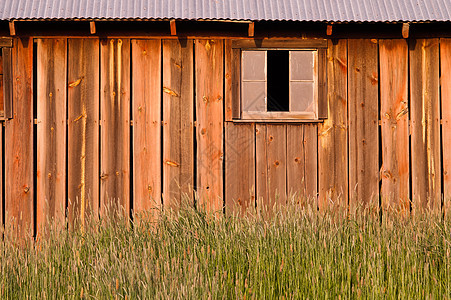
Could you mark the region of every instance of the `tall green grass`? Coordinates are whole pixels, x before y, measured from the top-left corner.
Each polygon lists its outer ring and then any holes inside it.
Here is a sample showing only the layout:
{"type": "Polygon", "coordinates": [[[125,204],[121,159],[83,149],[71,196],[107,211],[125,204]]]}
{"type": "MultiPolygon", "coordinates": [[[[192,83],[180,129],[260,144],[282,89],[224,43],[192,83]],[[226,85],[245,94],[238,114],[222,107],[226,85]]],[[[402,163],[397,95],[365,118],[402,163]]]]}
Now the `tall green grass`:
{"type": "Polygon", "coordinates": [[[349,215],[319,213],[314,209],[292,205],[267,219],[256,214],[244,217],[209,215],[186,207],[177,213],[163,213],[158,222],[146,222],[142,216],[139,224],[130,224],[127,220],[115,217],[100,223],[93,221],[82,230],[50,232],[47,237],[25,246],[18,246],[7,234],[0,246],[0,298],[18,299],[27,298],[110,298],[125,299],[162,298],[209,298],[253,298],[257,299],[288,298],[410,298],[410,299],[451,297],[450,232],[450,221],[434,215],[426,215],[409,218],[393,216],[381,219],[376,215],[363,211],[349,215]]]}

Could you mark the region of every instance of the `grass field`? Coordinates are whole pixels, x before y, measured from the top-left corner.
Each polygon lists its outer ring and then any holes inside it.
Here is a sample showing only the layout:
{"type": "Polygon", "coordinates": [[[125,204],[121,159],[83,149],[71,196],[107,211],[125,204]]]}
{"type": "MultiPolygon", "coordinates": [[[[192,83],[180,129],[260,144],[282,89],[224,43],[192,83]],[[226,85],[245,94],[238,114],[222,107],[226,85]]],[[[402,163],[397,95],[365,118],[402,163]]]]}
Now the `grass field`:
{"type": "Polygon", "coordinates": [[[19,299],[28,298],[89,298],[128,299],[157,298],[225,299],[320,298],[397,298],[412,299],[429,298],[440,299],[451,297],[450,221],[434,216],[410,218],[393,217],[380,219],[377,215],[359,212],[357,217],[319,214],[313,209],[291,206],[269,220],[257,216],[242,218],[209,216],[191,209],[184,209],[176,215],[163,215],[158,223],[131,224],[118,218],[99,224],[92,222],[89,228],[71,232],[51,233],[48,238],[26,246],[19,246],[6,235],[4,243],[0,243],[0,298],[19,299]]]}

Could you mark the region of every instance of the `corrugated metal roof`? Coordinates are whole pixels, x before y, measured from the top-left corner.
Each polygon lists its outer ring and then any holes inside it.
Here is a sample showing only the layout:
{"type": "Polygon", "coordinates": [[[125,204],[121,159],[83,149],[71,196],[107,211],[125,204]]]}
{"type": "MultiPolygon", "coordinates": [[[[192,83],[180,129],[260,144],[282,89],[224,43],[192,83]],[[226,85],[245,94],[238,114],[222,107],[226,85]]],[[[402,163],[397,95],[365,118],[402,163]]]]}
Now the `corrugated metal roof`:
{"type": "Polygon", "coordinates": [[[0,19],[4,20],[21,19],[165,19],[169,18],[182,19],[243,20],[278,20],[347,22],[358,21],[381,22],[390,21],[451,21],[451,0],[0,0],[0,19]]]}

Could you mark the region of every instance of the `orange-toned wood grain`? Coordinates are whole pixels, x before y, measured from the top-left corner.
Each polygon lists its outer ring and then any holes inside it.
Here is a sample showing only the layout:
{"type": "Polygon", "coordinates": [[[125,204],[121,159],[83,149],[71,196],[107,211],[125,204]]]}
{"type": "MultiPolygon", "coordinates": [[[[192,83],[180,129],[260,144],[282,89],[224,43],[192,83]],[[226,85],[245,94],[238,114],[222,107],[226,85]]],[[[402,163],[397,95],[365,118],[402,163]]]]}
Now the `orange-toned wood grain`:
{"type": "Polygon", "coordinates": [[[318,160],[319,196],[318,203],[319,209],[323,211],[330,206],[339,207],[343,209],[347,208],[348,202],[348,121],[347,117],[348,113],[347,78],[347,40],[338,40],[336,44],[328,40],[327,59],[327,96],[328,116],[323,123],[319,124],[318,133],[318,160]]]}
{"type": "Polygon", "coordinates": [[[4,76],[0,74],[0,117],[4,117],[5,116],[4,101],[4,87],[3,80],[4,76]]]}
{"type": "Polygon", "coordinates": [[[317,124],[304,124],[303,127],[304,134],[303,135],[304,152],[305,178],[305,197],[317,204],[318,192],[318,129],[317,124]]]}
{"type": "Polygon", "coordinates": [[[252,212],[255,207],[255,188],[256,184],[255,177],[255,124],[251,123],[237,123],[227,122],[225,130],[226,131],[225,140],[225,209],[227,214],[239,213],[243,215],[247,212],[252,212]]]}
{"type": "Polygon", "coordinates": [[[10,120],[6,121],[5,136],[5,140],[12,141],[5,144],[5,174],[9,174],[5,178],[5,227],[9,230],[13,230],[13,234],[21,238],[30,237],[34,232],[33,196],[35,191],[33,180],[33,157],[34,147],[29,146],[33,144],[33,95],[32,91],[33,57],[33,40],[30,38],[14,39],[13,63],[14,67],[13,75],[14,79],[13,83],[14,97],[14,118],[10,120]]]}
{"type": "MultiPolygon", "coordinates": [[[[268,195],[270,204],[275,203],[279,207],[287,203],[287,132],[286,125],[276,124],[278,125],[270,125],[266,125],[267,161],[267,175],[268,195]]],[[[271,208],[271,205],[268,207],[271,208]]]]}
{"type": "Polygon", "coordinates": [[[101,41],[101,163],[101,192],[100,203],[101,207],[100,211],[101,215],[105,215],[105,209],[108,208],[112,211],[123,210],[125,215],[129,215],[130,209],[130,39],[105,39],[101,41]]]}
{"type": "Polygon", "coordinates": [[[68,135],[67,139],[68,145],[68,187],[68,219],[71,226],[77,221],[81,222],[82,227],[86,222],[85,216],[98,217],[99,209],[99,187],[100,181],[99,138],[100,82],[99,67],[100,63],[99,46],[99,39],[68,39],[68,80],[67,84],[68,96],[68,135]]]}
{"type": "Polygon", "coordinates": [[[197,177],[198,207],[202,208],[210,212],[222,212],[223,208],[223,116],[223,105],[224,101],[223,88],[223,40],[196,40],[195,47],[196,83],[197,149],[197,177]]]}
{"type": "MultiPolygon", "coordinates": [[[[0,196],[2,200],[0,202],[0,220],[2,220],[2,227],[3,225],[3,218],[4,212],[3,208],[4,190],[3,180],[4,176],[4,168],[5,166],[3,156],[3,147],[1,147],[0,152],[0,196]]],[[[3,145],[4,133],[3,128],[3,124],[1,124],[0,129],[0,145],[3,145]]]]}
{"type": "Polygon", "coordinates": [[[451,38],[442,38],[440,41],[440,56],[441,78],[441,98],[442,128],[442,143],[443,165],[443,187],[444,213],[449,215],[451,207],[451,38]]]}
{"type": "Polygon", "coordinates": [[[224,40],[224,51],[225,71],[224,75],[225,109],[225,121],[232,121],[233,117],[233,101],[232,84],[233,84],[232,80],[232,76],[234,64],[232,63],[233,57],[232,40],[224,40]]]}
{"type": "Polygon", "coordinates": [[[440,93],[439,82],[439,39],[419,39],[410,41],[410,88],[411,128],[412,194],[412,204],[414,212],[428,210],[439,212],[441,208],[441,176],[440,153],[440,106],[439,97],[440,93]]]}
{"type": "Polygon", "coordinates": [[[286,160],[287,164],[287,191],[289,197],[295,197],[299,201],[304,201],[306,193],[305,162],[304,135],[304,129],[303,125],[296,124],[292,125],[287,125],[287,156],[286,160]]]}
{"type": "Polygon", "coordinates": [[[133,71],[132,80],[132,93],[133,97],[132,101],[133,125],[133,186],[134,212],[139,213],[146,212],[152,214],[151,218],[156,218],[158,213],[161,208],[161,148],[161,40],[157,39],[149,39],[147,40],[132,40],[131,44],[132,50],[132,67],[133,71]]]}
{"type": "MultiPolygon", "coordinates": [[[[0,55],[0,117],[4,116],[4,92],[3,75],[3,56],[1,52],[0,55]]],[[[1,47],[0,50],[1,51],[2,51],[1,47]]]]}
{"type": "Polygon", "coordinates": [[[348,42],[348,107],[349,129],[349,199],[351,211],[358,207],[365,207],[369,205],[372,208],[378,209],[379,204],[379,153],[378,96],[378,49],[377,40],[363,39],[350,39],[348,42]]]}
{"type": "Polygon", "coordinates": [[[382,183],[381,196],[382,206],[384,210],[392,209],[406,213],[410,211],[409,190],[409,132],[408,124],[409,120],[408,101],[408,46],[406,41],[402,39],[395,40],[380,40],[379,45],[380,67],[380,94],[381,100],[380,114],[382,122],[381,129],[382,153],[382,167],[381,171],[382,183]]]}
{"type": "Polygon", "coordinates": [[[287,183],[287,196],[295,196],[297,201],[304,203],[308,200],[314,200],[315,206],[317,201],[318,165],[318,146],[317,125],[315,124],[305,124],[301,125],[298,124],[294,125],[287,125],[287,183]]]}
{"type": "Polygon", "coordinates": [[[193,60],[194,48],[193,40],[163,40],[163,49],[163,122],[163,204],[165,208],[178,209],[185,198],[190,205],[193,205],[194,171],[194,64],[193,60]]]}
{"type": "Polygon", "coordinates": [[[67,58],[67,39],[37,39],[37,144],[37,185],[36,190],[37,196],[36,223],[38,235],[44,232],[48,222],[54,222],[59,226],[64,225],[66,206],[66,113],[67,96],[66,92],[67,58]]]}
{"type": "Polygon", "coordinates": [[[4,74],[2,82],[3,86],[3,100],[4,102],[2,106],[4,110],[4,118],[12,118],[12,111],[13,91],[12,93],[13,87],[13,77],[12,54],[12,48],[1,48],[2,54],[3,74],[4,74]]]}
{"type": "Polygon", "coordinates": [[[268,195],[268,186],[267,153],[267,129],[265,124],[256,123],[255,128],[255,139],[256,147],[255,157],[256,163],[256,202],[257,210],[262,213],[268,212],[273,206],[268,195]]]}

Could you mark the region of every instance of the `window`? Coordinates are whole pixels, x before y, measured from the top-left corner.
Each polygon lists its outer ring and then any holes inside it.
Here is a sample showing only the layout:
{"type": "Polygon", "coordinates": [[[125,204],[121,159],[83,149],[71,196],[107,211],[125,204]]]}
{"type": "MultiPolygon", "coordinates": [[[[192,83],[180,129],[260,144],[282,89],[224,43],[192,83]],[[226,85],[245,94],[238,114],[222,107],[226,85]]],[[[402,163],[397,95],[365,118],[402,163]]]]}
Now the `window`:
{"type": "MultiPolygon", "coordinates": [[[[235,119],[252,120],[281,119],[279,120],[290,119],[316,120],[322,118],[324,114],[323,110],[326,95],[325,90],[325,49],[321,47],[293,47],[292,41],[286,43],[282,41],[272,42],[277,47],[264,47],[260,41],[260,48],[256,41],[254,47],[247,47],[249,43],[236,41],[235,45],[242,43],[246,47],[235,47],[234,58],[240,62],[234,62],[234,67],[240,69],[233,72],[237,75],[232,80],[239,91],[233,93],[239,103],[239,115],[234,115],[235,119]]],[[[295,46],[306,42],[301,40],[296,42],[295,46]]],[[[319,45],[324,46],[325,42],[319,45]]]]}
{"type": "Polygon", "coordinates": [[[12,45],[12,38],[0,38],[0,120],[4,120],[12,117],[12,59],[11,53],[12,45]]]}

